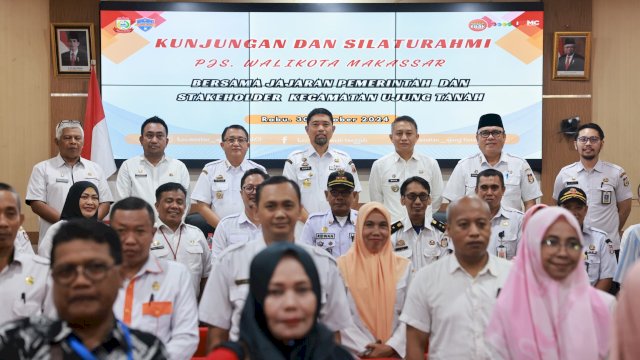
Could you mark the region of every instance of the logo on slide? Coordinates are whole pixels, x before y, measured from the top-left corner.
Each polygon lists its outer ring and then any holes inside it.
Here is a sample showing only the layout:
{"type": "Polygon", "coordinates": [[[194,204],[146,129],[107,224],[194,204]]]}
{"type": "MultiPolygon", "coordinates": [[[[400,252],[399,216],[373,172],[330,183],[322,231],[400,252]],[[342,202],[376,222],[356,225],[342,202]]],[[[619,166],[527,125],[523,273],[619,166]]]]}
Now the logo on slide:
{"type": "Polygon", "coordinates": [[[474,19],[469,22],[469,29],[473,31],[479,32],[485,30],[488,26],[487,22],[483,19],[474,19]]]}
{"type": "Polygon", "coordinates": [[[129,33],[133,31],[132,25],[130,19],[126,17],[119,17],[115,20],[115,24],[114,31],[118,33],[129,33]]]}
{"type": "Polygon", "coordinates": [[[141,30],[146,32],[155,26],[155,20],[150,18],[138,18],[140,19],[136,19],[136,26],[141,30]]]}

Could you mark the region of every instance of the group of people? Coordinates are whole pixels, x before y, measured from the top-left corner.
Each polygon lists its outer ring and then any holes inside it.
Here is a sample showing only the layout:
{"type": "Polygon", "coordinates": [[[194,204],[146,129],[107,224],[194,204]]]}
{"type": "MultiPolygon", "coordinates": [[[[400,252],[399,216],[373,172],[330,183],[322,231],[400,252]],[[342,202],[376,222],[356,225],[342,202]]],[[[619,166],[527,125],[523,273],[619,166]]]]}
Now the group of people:
{"type": "Polygon", "coordinates": [[[629,179],[621,167],[599,160],[605,134],[597,124],[585,124],[576,132],[575,145],[581,160],[560,170],[553,188],[558,207],[535,205],[542,194],[534,173],[525,160],[503,151],[507,133],[498,114],[481,115],[476,136],[480,152],[459,162],[445,186],[437,161],[414,150],[419,137],[417,121],[406,115],[393,120],[390,137],[396,151],[374,162],[369,179],[370,201],[359,207],[360,180],[350,155],[329,145],[335,129],[331,112],[318,107],[307,116],[308,148],[293,152],[286,160],[282,176],[269,176],[263,166],[245,158],[250,136],[241,125],[229,125],[220,136],[225,158],[206,164],[192,190],[186,165],[164,154],[169,141],[168,124],[154,116],[141,125],[142,155],[124,161],[117,175],[115,202],[100,166],[80,157],[83,141],[82,127],[78,121],[62,121],[55,130],[59,155],[34,166],[25,201],[41,219],[37,255],[24,242],[20,196],[10,185],[0,183],[0,286],[4,287],[0,311],[0,358],[78,357],[83,358],[190,359],[199,344],[198,325],[209,326],[207,348],[212,359],[257,359],[424,358],[426,348],[432,359],[605,358],[609,355],[632,359],[635,338],[624,329],[634,328],[636,317],[618,315],[613,323],[615,282],[624,284],[619,309],[630,310],[640,271],[627,271],[636,260],[640,231],[632,227],[625,233],[619,265],[617,261],[621,231],[632,207],[629,179]],[[433,218],[437,211],[446,211],[446,223],[433,218]],[[100,222],[109,213],[109,226],[100,222]]]}

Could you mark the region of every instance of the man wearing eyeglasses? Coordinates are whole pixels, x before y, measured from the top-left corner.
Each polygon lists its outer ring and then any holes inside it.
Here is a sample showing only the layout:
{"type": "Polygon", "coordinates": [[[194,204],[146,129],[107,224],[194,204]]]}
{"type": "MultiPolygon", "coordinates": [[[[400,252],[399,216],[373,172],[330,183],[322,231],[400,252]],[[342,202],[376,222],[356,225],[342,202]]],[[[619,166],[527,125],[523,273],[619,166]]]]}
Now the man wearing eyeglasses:
{"type": "Polygon", "coordinates": [[[555,180],[553,198],[557,201],[560,192],[564,187],[574,186],[584,190],[588,197],[588,210],[584,222],[586,226],[594,227],[605,231],[612,242],[615,252],[619,251],[620,245],[620,234],[631,211],[632,197],[629,178],[623,168],[615,164],[599,160],[599,154],[604,145],[604,133],[600,126],[594,123],[590,123],[580,126],[575,136],[574,146],[580,158],[578,162],[566,166],[561,169],[555,180]]]}
{"type": "Polygon", "coordinates": [[[352,209],[352,204],[355,199],[354,194],[355,183],[353,175],[351,173],[340,170],[329,174],[325,196],[330,206],[329,211],[314,213],[310,214],[307,221],[304,226],[301,237],[298,242],[317,247],[323,249],[337,258],[347,252],[354,241],[355,227],[358,212],[352,209]]]}
{"type": "Polygon", "coordinates": [[[44,311],[45,315],[50,315],[51,311],[49,273],[49,261],[42,257],[29,253],[20,252],[15,245],[16,236],[25,217],[21,212],[20,198],[17,192],[8,184],[0,183],[0,288],[2,288],[0,298],[0,324],[17,319],[37,315],[44,311]]]}
{"type": "Polygon", "coordinates": [[[206,164],[198,179],[191,195],[193,201],[191,211],[199,213],[211,227],[216,228],[223,217],[242,212],[244,207],[241,197],[241,188],[240,182],[243,175],[249,169],[257,168],[266,173],[266,169],[262,166],[245,158],[249,145],[249,134],[242,125],[230,125],[223,130],[220,144],[225,154],[225,159],[220,159],[206,164]]]}
{"type": "MultiPolygon", "coordinates": [[[[507,137],[500,114],[489,113],[480,116],[476,138],[481,153],[460,160],[454,169],[447,183],[443,196],[447,201],[452,201],[466,195],[471,195],[475,193],[478,173],[486,169],[493,168],[503,173],[505,186],[504,196],[502,202],[508,207],[520,210],[531,208],[542,195],[539,185],[531,168],[525,159],[510,154],[502,151],[507,137]]],[[[446,204],[442,205],[441,210],[446,209],[446,204]]]]}
{"type": "Polygon", "coordinates": [[[570,211],[577,219],[582,229],[582,234],[584,239],[581,251],[583,254],[590,283],[595,287],[606,292],[610,290],[612,283],[612,279],[615,273],[617,264],[612,245],[612,241],[608,239],[607,233],[599,229],[584,225],[585,217],[588,211],[587,196],[583,190],[577,187],[573,186],[562,189],[559,195],[558,205],[570,211]]]}
{"type": "Polygon", "coordinates": [[[142,122],[139,140],[143,150],[143,154],[124,161],[119,170],[116,183],[118,198],[121,199],[132,196],[141,198],[153,205],[156,201],[155,191],[160,185],[171,182],[178,183],[188,190],[190,183],[189,173],[184,163],[179,160],[166,156],[165,151],[169,141],[167,123],[156,115],[142,122]]]}
{"type": "Polygon", "coordinates": [[[214,258],[220,255],[224,249],[231,245],[241,243],[253,240],[260,236],[261,232],[261,226],[256,216],[255,199],[257,191],[257,187],[270,177],[267,173],[258,168],[246,170],[241,179],[241,195],[244,205],[244,211],[227,216],[220,221],[213,236],[212,243],[212,254],[214,258]]]}
{"type": "Polygon", "coordinates": [[[162,342],[151,334],[130,328],[115,318],[112,307],[123,281],[120,269],[122,258],[121,247],[117,234],[106,225],[87,219],[75,219],[63,224],[53,239],[51,259],[52,276],[54,280],[52,289],[59,320],[55,320],[34,316],[0,326],[0,358],[17,360],[28,359],[167,359],[167,354],[162,342]]]}
{"type": "Polygon", "coordinates": [[[505,187],[503,174],[499,171],[494,169],[486,169],[479,173],[477,177],[476,194],[488,204],[491,214],[491,235],[489,244],[487,250],[490,254],[510,260],[515,257],[522,232],[522,225],[524,214],[518,210],[504,206],[502,199],[505,191],[505,187]]]}
{"type": "Polygon", "coordinates": [[[315,108],[307,116],[307,123],[305,130],[311,143],[309,147],[291,152],[285,163],[282,175],[297,183],[301,191],[303,208],[299,219],[305,223],[310,213],[328,211],[330,207],[324,195],[328,177],[331,172],[342,170],[353,174],[355,187],[354,192],[355,198],[354,205],[358,204],[358,194],[361,190],[356,168],[351,158],[346,152],[330,147],[330,141],[335,130],[332,113],[328,110],[323,108],[315,108]]]}
{"type": "Polygon", "coordinates": [[[444,234],[445,224],[436,220],[431,220],[431,216],[426,216],[427,209],[431,202],[431,188],[429,182],[420,176],[414,176],[406,179],[400,187],[400,203],[406,208],[407,216],[403,219],[391,225],[392,238],[395,253],[407,258],[412,262],[414,272],[429,264],[451,253],[452,245],[444,234]]]}
{"type": "Polygon", "coordinates": [[[40,162],[34,166],[28,184],[26,198],[26,204],[31,206],[33,212],[39,216],[39,240],[41,241],[51,224],[58,222],[70,187],[76,182],[81,180],[93,182],[97,187],[100,195],[98,211],[98,218],[102,219],[106,216],[113,201],[113,197],[107,182],[103,169],[96,163],[80,157],[84,142],[84,133],[80,122],[75,120],[63,120],[56,127],[55,140],[59,153],[56,157],[40,162]]]}

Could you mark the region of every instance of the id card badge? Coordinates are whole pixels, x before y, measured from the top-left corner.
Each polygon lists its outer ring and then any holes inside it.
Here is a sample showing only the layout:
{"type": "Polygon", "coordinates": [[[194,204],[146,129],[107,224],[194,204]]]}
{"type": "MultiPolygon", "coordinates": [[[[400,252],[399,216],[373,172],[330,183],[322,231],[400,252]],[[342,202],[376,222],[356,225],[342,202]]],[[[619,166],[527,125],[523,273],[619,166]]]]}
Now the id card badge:
{"type": "Polygon", "coordinates": [[[501,244],[497,248],[497,257],[505,259],[507,258],[507,251],[505,246],[501,244]]]}
{"type": "Polygon", "coordinates": [[[601,203],[606,205],[611,204],[612,200],[612,191],[602,191],[601,198],[601,203]]]}

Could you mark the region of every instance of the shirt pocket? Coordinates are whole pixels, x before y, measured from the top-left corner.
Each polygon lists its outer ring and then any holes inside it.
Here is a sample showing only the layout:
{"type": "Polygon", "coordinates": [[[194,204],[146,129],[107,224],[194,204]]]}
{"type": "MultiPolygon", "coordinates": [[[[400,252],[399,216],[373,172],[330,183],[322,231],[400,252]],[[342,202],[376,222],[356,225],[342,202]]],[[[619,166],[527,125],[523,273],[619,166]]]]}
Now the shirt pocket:
{"type": "Polygon", "coordinates": [[[509,174],[504,176],[505,186],[505,192],[504,197],[509,199],[516,200],[520,200],[521,196],[520,184],[521,178],[520,174],[509,174]]]}
{"type": "Polygon", "coordinates": [[[590,283],[591,282],[596,282],[599,278],[600,274],[600,270],[601,260],[598,254],[593,254],[589,253],[587,261],[586,261],[588,265],[588,271],[587,271],[590,283]]]}
{"type": "Polygon", "coordinates": [[[468,175],[470,176],[466,176],[465,183],[465,195],[471,195],[475,193],[475,189],[477,184],[477,176],[472,176],[468,175]]]}
{"type": "MultiPolygon", "coordinates": [[[[158,247],[154,248],[154,244],[152,242],[150,253],[154,255],[155,257],[159,258],[164,259],[168,258],[169,252],[169,250],[167,244],[165,244],[161,243],[163,247],[162,248],[158,247]]],[[[172,257],[170,260],[174,260],[172,257]]]]}
{"type": "Polygon", "coordinates": [[[28,317],[40,314],[41,308],[41,304],[33,301],[25,301],[21,299],[18,299],[14,301],[12,310],[14,315],[20,318],[28,317]]]}
{"type": "Polygon", "coordinates": [[[309,171],[304,171],[302,172],[298,172],[297,177],[297,181],[299,185],[301,192],[307,192],[311,191],[313,187],[312,186],[314,180],[318,180],[311,176],[309,171]]]}
{"type": "Polygon", "coordinates": [[[230,300],[233,305],[232,318],[232,329],[235,325],[238,329],[239,327],[241,314],[244,307],[249,290],[249,286],[247,281],[247,284],[233,286],[230,290],[230,300]]]}
{"type": "MultiPolygon", "coordinates": [[[[518,243],[517,234],[515,233],[505,231],[505,236],[503,239],[503,243],[506,248],[507,252],[507,258],[510,259],[516,255],[517,247],[518,243]]],[[[500,245],[499,242],[498,245],[500,245]]]]}
{"type": "Polygon", "coordinates": [[[152,301],[142,304],[142,317],[141,324],[137,328],[145,329],[147,331],[161,338],[162,338],[164,334],[169,334],[171,327],[171,321],[173,310],[173,303],[169,301],[152,301]]]}
{"type": "Polygon", "coordinates": [[[232,233],[229,237],[228,241],[228,245],[236,244],[241,243],[247,242],[249,238],[248,234],[237,232],[239,233],[232,233]]]}
{"type": "Polygon", "coordinates": [[[219,206],[225,202],[228,197],[229,187],[230,187],[229,183],[229,179],[225,179],[225,181],[213,182],[212,185],[212,194],[211,192],[212,199],[212,204],[216,204],[216,206],[219,206]]]}
{"type": "Polygon", "coordinates": [[[197,274],[201,274],[203,265],[202,260],[203,248],[198,245],[190,245],[185,248],[186,256],[186,264],[191,272],[197,274]]]}

